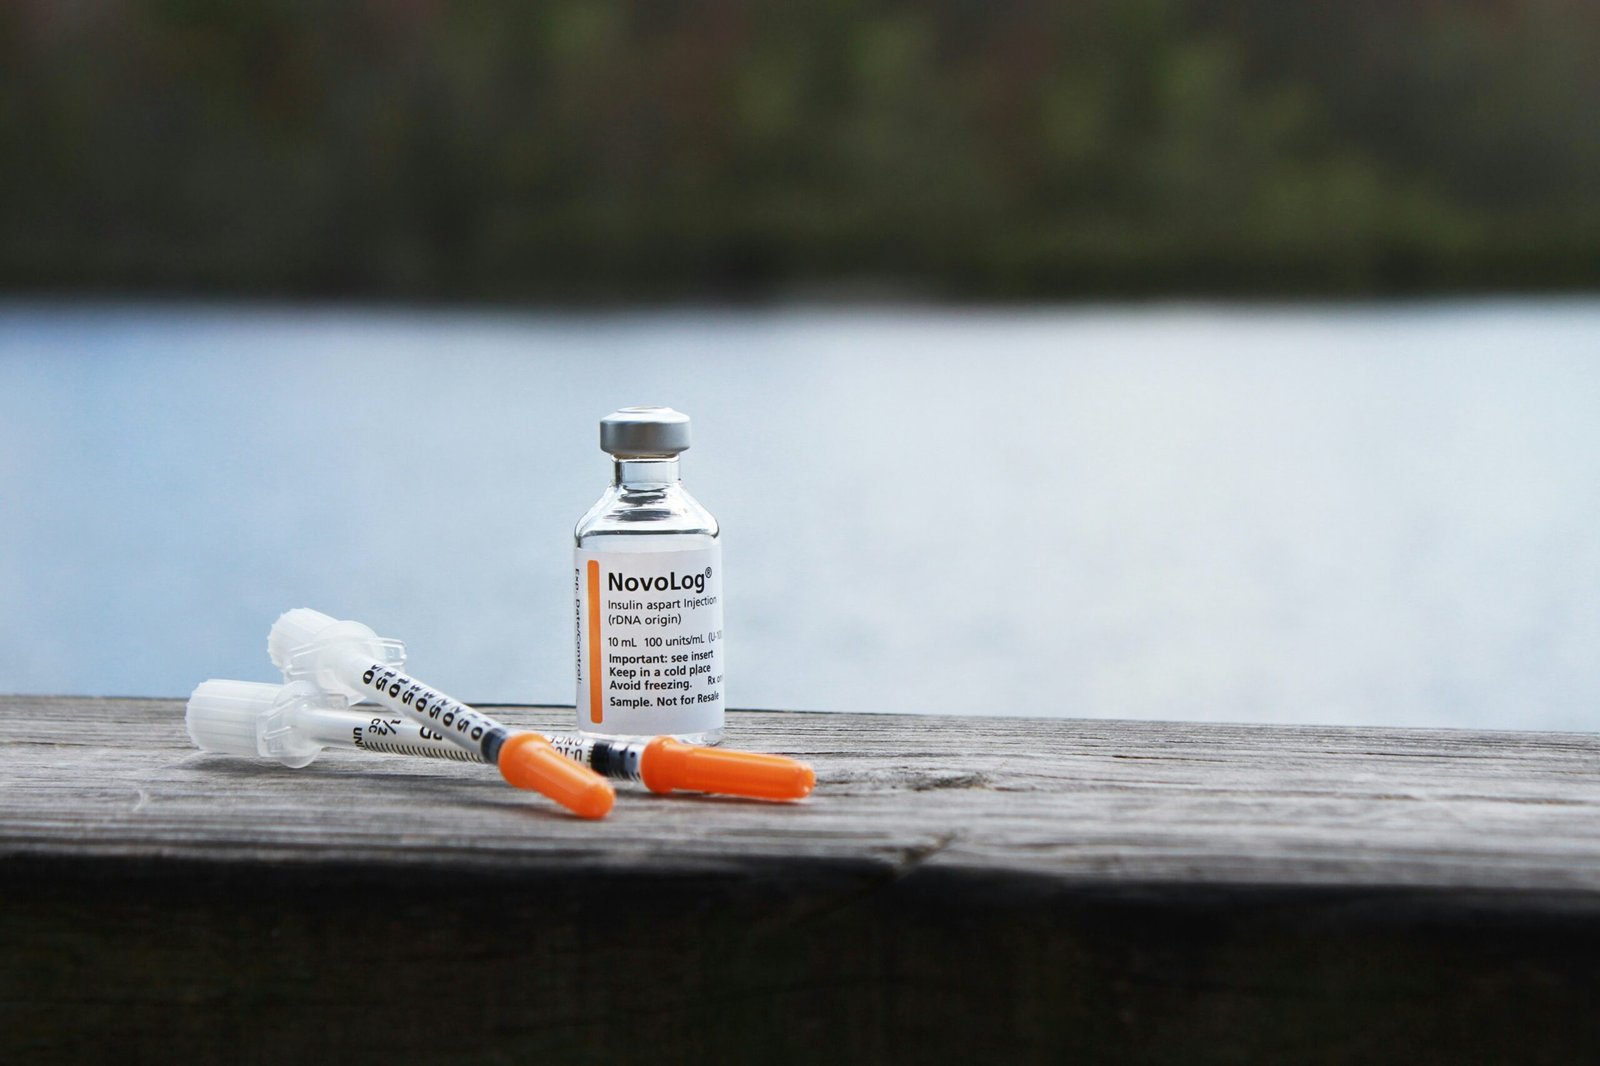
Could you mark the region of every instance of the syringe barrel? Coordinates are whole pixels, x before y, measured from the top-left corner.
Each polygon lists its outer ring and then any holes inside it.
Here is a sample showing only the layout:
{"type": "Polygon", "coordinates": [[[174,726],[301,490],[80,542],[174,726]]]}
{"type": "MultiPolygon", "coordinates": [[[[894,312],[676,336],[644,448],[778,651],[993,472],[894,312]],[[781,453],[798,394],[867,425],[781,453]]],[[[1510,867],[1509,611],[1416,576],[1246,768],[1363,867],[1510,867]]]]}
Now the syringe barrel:
{"type": "MultiPolygon", "coordinates": [[[[423,724],[410,718],[363,713],[358,706],[349,710],[327,713],[317,736],[330,746],[340,745],[383,754],[396,754],[483,762],[483,755],[463,748],[445,737],[437,727],[423,724]]],[[[608,741],[576,734],[550,734],[545,737],[553,748],[568,759],[610,779],[643,782],[641,763],[648,741],[608,741]]]]}
{"type": "Polygon", "coordinates": [[[351,749],[381,753],[437,758],[463,762],[486,763],[481,752],[460,746],[433,729],[407,717],[373,705],[358,705],[347,709],[323,709],[301,716],[302,734],[325,747],[351,749]]]}
{"type": "Polygon", "coordinates": [[[405,717],[373,709],[364,714],[359,707],[340,714],[344,746],[382,754],[396,754],[481,763],[485,761],[481,753],[459,746],[434,729],[405,717]]]}
{"type": "MultiPolygon", "coordinates": [[[[329,710],[316,717],[314,725],[316,739],[328,746],[350,747],[381,754],[397,754],[480,762],[486,761],[480,752],[462,747],[446,737],[438,727],[421,723],[410,717],[363,712],[359,705],[346,710],[329,710]]],[[[611,779],[642,782],[641,762],[647,741],[608,741],[576,734],[550,734],[545,737],[554,749],[570,760],[611,779]]]]}
{"type": "Polygon", "coordinates": [[[273,662],[283,671],[286,681],[308,681],[328,692],[345,695],[355,700],[372,699],[436,731],[464,749],[478,753],[487,763],[498,764],[499,752],[511,732],[486,715],[401,672],[406,656],[401,642],[378,637],[369,627],[351,620],[339,620],[311,608],[297,608],[280,615],[268,636],[268,650],[273,662]]]}
{"type": "Polygon", "coordinates": [[[494,719],[381,661],[364,655],[358,650],[350,650],[339,657],[334,667],[340,677],[365,697],[373,699],[442,735],[449,741],[480,756],[488,763],[497,764],[501,747],[512,732],[494,719]]]}
{"type": "Polygon", "coordinates": [[[474,752],[499,769],[503,777],[516,787],[538,791],[585,818],[604,818],[614,803],[614,790],[598,774],[561,756],[542,736],[528,732],[512,732],[496,720],[379,660],[363,655],[361,649],[350,649],[335,660],[335,670],[362,693],[440,734],[466,751],[474,752]]]}

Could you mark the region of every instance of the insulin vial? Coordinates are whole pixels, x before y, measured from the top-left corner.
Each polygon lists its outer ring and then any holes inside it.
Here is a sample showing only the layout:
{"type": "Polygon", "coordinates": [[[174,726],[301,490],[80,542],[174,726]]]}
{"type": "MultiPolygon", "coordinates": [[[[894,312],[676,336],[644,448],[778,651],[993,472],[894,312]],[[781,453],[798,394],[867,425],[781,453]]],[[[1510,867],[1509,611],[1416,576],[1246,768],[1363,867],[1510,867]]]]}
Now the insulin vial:
{"type": "Polygon", "coordinates": [[[690,419],[667,407],[640,406],[620,409],[600,421],[600,447],[615,458],[612,485],[576,526],[574,585],[577,644],[577,727],[581,733],[602,738],[666,735],[694,743],[714,744],[722,739],[724,716],[724,673],[721,545],[717,520],[686,492],[679,478],[679,455],[690,446],[690,419]]]}

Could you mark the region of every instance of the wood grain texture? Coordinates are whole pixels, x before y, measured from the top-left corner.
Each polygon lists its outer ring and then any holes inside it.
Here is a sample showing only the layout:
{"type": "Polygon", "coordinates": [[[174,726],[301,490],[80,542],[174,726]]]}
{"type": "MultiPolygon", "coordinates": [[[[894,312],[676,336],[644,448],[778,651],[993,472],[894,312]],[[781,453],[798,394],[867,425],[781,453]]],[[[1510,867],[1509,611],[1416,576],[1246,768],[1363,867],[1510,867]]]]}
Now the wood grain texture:
{"type": "MultiPolygon", "coordinates": [[[[793,807],[689,796],[661,799],[624,788],[613,816],[598,825],[572,819],[540,797],[507,789],[487,767],[332,750],[303,770],[199,752],[187,738],[179,701],[11,697],[0,701],[0,854],[427,865],[694,872],[751,870],[768,864],[849,863],[901,876],[915,870],[1008,871],[1065,882],[1435,887],[1540,891],[1600,889],[1600,737],[1584,734],[1396,730],[1024,719],[736,712],[730,716],[730,744],[807,758],[819,771],[815,798],[793,807]]],[[[495,708],[508,723],[547,731],[567,727],[571,711],[495,708]]]]}
{"type": "MultiPolygon", "coordinates": [[[[281,1061],[289,1056],[374,1061],[672,1061],[687,1058],[770,1061],[1031,1061],[1572,1062],[1600,1055],[1600,739],[1587,735],[783,713],[730,714],[730,744],[806,757],[819,771],[815,797],[795,806],[623,791],[609,820],[587,824],[505,786],[487,766],[334,751],[301,771],[197,752],[185,736],[181,701],[7,697],[0,712],[0,1061],[281,1061]],[[446,990],[460,1013],[409,1008],[422,989],[446,990]]],[[[548,731],[566,726],[571,710],[495,708],[507,722],[548,731]]]]}

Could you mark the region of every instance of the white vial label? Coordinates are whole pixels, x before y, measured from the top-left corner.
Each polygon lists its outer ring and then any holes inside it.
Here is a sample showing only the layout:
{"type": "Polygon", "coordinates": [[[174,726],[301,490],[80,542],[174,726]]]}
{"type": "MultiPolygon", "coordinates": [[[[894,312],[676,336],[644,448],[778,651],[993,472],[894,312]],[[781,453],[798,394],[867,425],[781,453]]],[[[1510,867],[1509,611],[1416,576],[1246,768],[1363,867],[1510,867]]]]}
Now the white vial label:
{"type": "Polygon", "coordinates": [[[724,714],[720,545],[695,550],[630,552],[575,550],[578,728],[589,733],[630,736],[699,734],[722,729],[724,714]]]}

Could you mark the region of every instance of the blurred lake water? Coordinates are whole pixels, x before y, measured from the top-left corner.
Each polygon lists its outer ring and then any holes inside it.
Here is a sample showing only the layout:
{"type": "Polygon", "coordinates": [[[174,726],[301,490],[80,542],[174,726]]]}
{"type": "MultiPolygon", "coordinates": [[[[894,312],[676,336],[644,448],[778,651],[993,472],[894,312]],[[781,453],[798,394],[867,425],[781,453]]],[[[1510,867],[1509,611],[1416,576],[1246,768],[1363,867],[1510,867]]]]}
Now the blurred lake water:
{"type": "Polygon", "coordinates": [[[207,676],[271,679],[264,636],[280,610],[309,605],[407,640],[416,673],[463,697],[486,702],[572,702],[570,529],[610,477],[595,421],[622,404],[669,403],[695,418],[684,482],[724,523],[730,705],[764,708],[1571,729],[1600,728],[1600,300],[1287,307],[1142,306],[1037,310],[689,310],[585,314],[162,305],[0,304],[0,691],[181,696],[207,676]]]}

